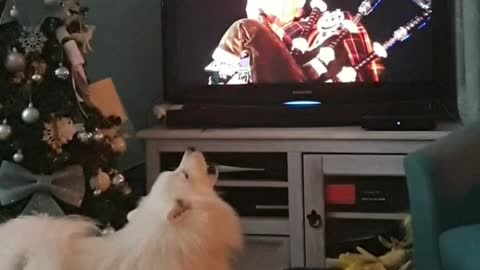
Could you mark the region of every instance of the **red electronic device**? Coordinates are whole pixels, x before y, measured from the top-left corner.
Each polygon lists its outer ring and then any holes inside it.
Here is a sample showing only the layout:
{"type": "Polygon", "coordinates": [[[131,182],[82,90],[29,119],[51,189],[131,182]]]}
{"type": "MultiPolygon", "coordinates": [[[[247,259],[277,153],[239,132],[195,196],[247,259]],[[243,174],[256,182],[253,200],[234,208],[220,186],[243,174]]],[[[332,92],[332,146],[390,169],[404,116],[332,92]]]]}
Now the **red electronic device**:
{"type": "Polygon", "coordinates": [[[356,186],[353,184],[330,184],[326,186],[326,203],[330,205],[356,205],[356,186]]]}

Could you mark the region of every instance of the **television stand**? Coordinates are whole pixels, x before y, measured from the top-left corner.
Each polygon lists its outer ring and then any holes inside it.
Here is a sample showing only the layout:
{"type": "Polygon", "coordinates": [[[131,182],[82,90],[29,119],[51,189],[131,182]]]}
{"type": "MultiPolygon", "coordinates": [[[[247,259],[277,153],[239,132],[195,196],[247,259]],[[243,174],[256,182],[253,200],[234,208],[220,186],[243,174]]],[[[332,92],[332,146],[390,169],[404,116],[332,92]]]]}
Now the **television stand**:
{"type": "Polygon", "coordinates": [[[233,175],[221,174],[218,187],[233,192],[246,192],[236,202],[247,204],[255,199],[253,194],[259,191],[267,200],[262,202],[261,210],[278,209],[284,211],[278,214],[262,216],[264,212],[258,214],[240,215],[246,237],[245,251],[238,261],[237,270],[285,269],[289,267],[325,267],[338,252],[347,251],[332,237],[350,233],[354,228],[358,234],[370,233],[371,224],[388,224],[401,221],[408,213],[408,209],[404,209],[401,205],[408,205],[408,199],[401,197],[392,200],[393,205],[399,205],[396,209],[384,208],[363,208],[334,209],[327,204],[325,194],[326,185],[339,181],[367,181],[374,186],[405,185],[405,177],[403,169],[403,159],[405,155],[447,135],[452,129],[456,128],[456,124],[440,124],[435,131],[390,131],[386,132],[366,131],[359,127],[289,128],[191,129],[174,129],[162,127],[156,127],[140,131],[138,137],[146,141],[148,188],[152,185],[161,170],[170,169],[184,150],[188,147],[192,146],[206,153],[207,159],[218,164],[249,168],[254,167],[265,171],[233,175]],[[278,196],[268,196],[268,194],[278,194],[278,196]]]}

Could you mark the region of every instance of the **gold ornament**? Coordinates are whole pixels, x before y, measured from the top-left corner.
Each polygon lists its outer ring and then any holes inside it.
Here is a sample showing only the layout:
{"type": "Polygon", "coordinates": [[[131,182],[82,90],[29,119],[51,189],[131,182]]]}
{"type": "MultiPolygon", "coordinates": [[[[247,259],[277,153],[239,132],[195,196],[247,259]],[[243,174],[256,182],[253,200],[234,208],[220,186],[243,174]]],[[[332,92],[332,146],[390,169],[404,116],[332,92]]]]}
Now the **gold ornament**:
{"type": "Polygon", "coordinates": [[[99,169],[97,175],[90,178],[90,186],[94,191],[97,195],[102,193],[106,191],[110,188],[111,182],[110,176],[106,173],[103,170],[99,169]]]}
{"type": "Polygon", "coordinates": [[[105,136],[100,130],[96,130],[94,134],[93,133],[93,137],[94,141],[98,142],[102,142],[104,140],[105,136]]]}
{"type": "Polygon", "coordinates": [[[111,142],[111,146],[113,151],[117,153],[125,153],[127,149],[127,144],[124,138],[119,136],[120,137],[115,137],[111,142]]]}
{"type": "Polygon", "coordinates": [[[42,59],[41,60],[37,60],[32,62],[30,65],[31,68],[33,72],[33,74],[37,74],[43,77],[46,75],[48,66],[47,67],[47,63],[42,59]]]}
{"type": "Polygon", "coordinates": [[[48,143],[58,154],[62,153],[62,147],[73,139],[74,135],[79,131],[83,129],[83,124],[74,124],[70,118],[61,117],[63,118],[53,118],[50,123],[45,123],[44,126],[45,128],[43,133],[44,135],[42,140],[48,143]]]}
{"type": "Polygon", "coordinates": [[[40,84],[43,80],[43,76],[39,74],[33,74],[31,80],[38,84],[40,84]]]}

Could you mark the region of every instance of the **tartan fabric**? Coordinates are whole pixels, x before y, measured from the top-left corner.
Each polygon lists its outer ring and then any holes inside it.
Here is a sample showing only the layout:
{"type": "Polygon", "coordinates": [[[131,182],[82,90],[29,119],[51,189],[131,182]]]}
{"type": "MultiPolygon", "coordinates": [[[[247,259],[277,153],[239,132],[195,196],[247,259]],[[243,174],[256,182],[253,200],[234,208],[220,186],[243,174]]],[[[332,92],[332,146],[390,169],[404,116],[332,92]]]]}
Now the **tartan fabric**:
{"type": "MultiPolygon", "coordinates": [[[[329,73],[335,74],[339,72],[343,66],[354,66],[361,62],[364,59],[369,56],[373,49],[372,41],[367,30],[360,22],[358,25],[359,32],[355,34],[348,33],[343,40],[336,48],[336,59],[329,67],[329,73]]],[[[367,81],[374,82],[379,82],[380,78],[379,77],[383,69],[383,66],[379,60],[375,60],[362,69],[358,71],[358,81],[363,82],[367,81]]],[[[316,28],[311,34],[308,41],[312,46],[319,33],[316,28]]],[[[353,17],[350,12],[344,12],[345,18],[351,20],[353,17]]],[[[323,46],[327,46],[331,41],[336,39],[338,37],[336,36],[324,42],[323,46]]],[[[283,37],[288,47],[288,42],[291,43],[291,39],[287,37],[283,37]]],[[[297,29],[295,33],[302,31],[297,29]]]]}
{"type": "MultiPolygon", "coordinates": [[[[362,23],[358,24],[359,29],[359,33],[355,34],[351,34],[347,35],[343,42],[343,44],[347,52],[350,62],[351,66],[355,66],[368,56],[369,54],[373,52],[373,48],[372,41],[367,30],[362,23]]],[[[381,64],[379,60],[375,60],[364,68],[363,72],[359,72],[359,81],[370,81],[376,82],[380,81],[379,75],[383,69],[383,65],[381,64]]],[[[345,14],[348,19],[353,19],[350,13],[346,12],[345,14]]]]}

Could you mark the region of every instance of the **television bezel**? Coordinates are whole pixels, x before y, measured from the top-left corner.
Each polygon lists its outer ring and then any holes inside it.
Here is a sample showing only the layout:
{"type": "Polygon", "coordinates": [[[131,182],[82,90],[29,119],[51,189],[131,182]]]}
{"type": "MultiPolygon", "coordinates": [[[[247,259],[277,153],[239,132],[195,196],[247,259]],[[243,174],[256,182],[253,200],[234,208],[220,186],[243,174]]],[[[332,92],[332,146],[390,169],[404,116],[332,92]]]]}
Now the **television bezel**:
{"type": "Polygon", "coordinates": [[[164,100],[178,104],[211,104],[234,105],[276,105],[291,101],[300,100],[317,101],[331,104],[340,103],[345,104],[387,102],[415,100],[435,100],[455,97],[456,90],[455,45],[455,8],[454,1],[444,0],[433,0],[433,14],[430,27],[433,27],[433,41],[432,48],[434,57],[433,70],[433,82],[395,82],[335,84],[313,82],[300,84],[296,83],[268,85],[259,84],[239,85],[201,85],[182,87],[176,84],[176,77],[179,71],[175,70],[176,40],[176,0],[162,0],[163,74],[164,100]]]}

